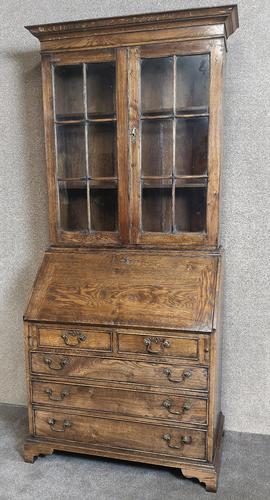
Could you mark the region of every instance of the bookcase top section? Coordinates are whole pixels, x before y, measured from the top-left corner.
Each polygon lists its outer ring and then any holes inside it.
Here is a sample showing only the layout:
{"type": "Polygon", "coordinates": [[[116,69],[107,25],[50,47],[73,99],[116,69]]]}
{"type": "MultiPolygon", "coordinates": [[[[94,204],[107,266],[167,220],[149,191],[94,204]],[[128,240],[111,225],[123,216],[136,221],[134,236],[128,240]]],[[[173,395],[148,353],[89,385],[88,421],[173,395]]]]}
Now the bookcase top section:
{"type": "Polygon", "coordinates": [[[42,263],[24,319],[28,321],[43,322],[56,322],[78,324],[155,328],[193,331],[212,332],[215,320],[215,308],[218,286],[219,254],[215,253],[172,252],[168,254],[156,251],[148,252],[116,250],[100,250],[87,252],[47,252],[42,263]]]}
{"type": "Polygon", "coordinates": [[[69,38],[78,36],[102,34],[110,34],[124,31],[140,31],[158,29],[165,29],[171,27],[188,27],[192,26],[203,27],[218,25],[224,25],[224,34],[227,39],[239,26],[237,5],[227,5],[227,6],[182,10],[135,15],[93,19],[89,20],[82,20],[39,25],[25,26],[31,33],[41,41],[50,40],[58,40],[64,38],[69,38]]]}

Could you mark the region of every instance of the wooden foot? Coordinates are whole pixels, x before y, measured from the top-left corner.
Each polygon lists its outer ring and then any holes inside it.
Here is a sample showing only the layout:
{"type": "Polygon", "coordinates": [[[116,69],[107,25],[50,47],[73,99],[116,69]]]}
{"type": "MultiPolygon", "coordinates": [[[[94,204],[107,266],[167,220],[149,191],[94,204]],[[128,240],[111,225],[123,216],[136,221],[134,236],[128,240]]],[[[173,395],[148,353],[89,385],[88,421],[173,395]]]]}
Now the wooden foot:
{"type": "Polygon", "coordinates": [[[195,478],[199,480],[199,482],[205,484],[206,490],[210,492],[216,492],[217,490],[217,484],[218,476],[215,470],[207,470],[201,469],[197,467],[188,466],[187,468],[183,467],[181,469],[183,475],[187,478],[192,479],[190,478],[195,478]]]}
{"type": "Polygon", "coordinates": [[[34,463],[35,460],[41,455],[50,455],[54,452],[54,448],[51,446],[45,443],[37,443],[33,441],[29,440],[25,443],[24,447],[23,456],[25,462],[30,463],[34,463]]]}
{"type": "Polygon", "coordinates": [[[205,465],[198,466],[189,465],[185,465],[181,467],[182,474],[187,478],[195,478],[199,480],[199,482],[205,484],[206,491],[212,492],[216,492],[217,490],[219,476],[221,456],[222,437],[224,433],[224,417],[222,413],[220,415],[217,435],[215,451],[215,454],[213,462],[205,465]]]}

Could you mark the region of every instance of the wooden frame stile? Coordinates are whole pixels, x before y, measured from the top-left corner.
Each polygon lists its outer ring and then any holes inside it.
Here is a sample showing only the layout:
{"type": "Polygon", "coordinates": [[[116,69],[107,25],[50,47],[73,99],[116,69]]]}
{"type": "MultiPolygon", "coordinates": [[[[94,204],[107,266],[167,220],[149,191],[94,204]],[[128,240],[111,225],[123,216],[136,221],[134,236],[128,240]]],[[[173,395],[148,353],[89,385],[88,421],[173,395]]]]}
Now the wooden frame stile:
{"type": "Polygon", "coordinates": [[[128,166],[129,158],[129,144],[128,137],[129,133],[128,112],[128,49],[124,48],[119,48],[117,51],[117,75],[116,79],[117,91],[117,137],[117,152],[118,166],[119,188],[119,193],[118,197],[119,201],[119,206],[118,210],[119,214],[119,231],[122,243],[124,244],[128,244],[130,239],[130,225],[129,202],[130,198],[129,181],[129,170],[128,166]]]}
{"type": "Polygon", "coordinates": [[[207,235],[209,246],[217,247],[219,242],[219,209],[220,183],[221,165],[223,149],[223,101],[222,97],[223,83],[223,71],[226,48],[224,39],[212,40],[211,55],[210,72],[209,115],[209,143],[208,164],[209,186],[211,186],[208,192],[207,213],[207,235]]]}
{"type": "Polygon", "coordinates": [[[58,242],[58,201],[56,181],[56,163],[55,140],[53,121],[54,117],[53,104],[53,87],[52,70],[51,57],[42,54],[42,71],[43,93],[44,126],[45,136],[45,149],[46,153],[47,175],[49,206],[49,218],[50,240],[52,245],[56,245],[58,242]]]}
{"type": "Polygon", "coordinates": [[[140,213],[141,196],[140,179],[140,131],[139,108],[140,93],[139,80],[139,66],[140,48],[131,48],[129,51],[129,108],[130,112],[129,117],[129,121],[130,133],[133,129],[136,133],[135,140],[132,140],[132,135],[130,134],[129,142],[130,146],[130,190],[131,196],[130,200],[131,222],[131,243],[135,245],[138,241],[138,231],[140,227],[140,222],[141,218],[140,213]]]}

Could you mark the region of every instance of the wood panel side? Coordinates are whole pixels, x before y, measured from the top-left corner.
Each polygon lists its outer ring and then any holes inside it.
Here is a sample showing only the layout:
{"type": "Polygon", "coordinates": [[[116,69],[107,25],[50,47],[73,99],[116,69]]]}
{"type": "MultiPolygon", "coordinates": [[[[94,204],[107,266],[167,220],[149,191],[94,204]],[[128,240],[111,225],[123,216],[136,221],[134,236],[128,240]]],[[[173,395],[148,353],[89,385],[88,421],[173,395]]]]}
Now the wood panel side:
{"type": "Polygon", "coordinates": [[[221,320],[222,314],[222,300],[223,264],[222,255],[218,263],[218,267],[215,302],[214,319],[214,329],[210,337],[210,359],[209,382],[209,421],[208,444],[208,457],[209,461],[212,461],[214,456],[218,431],[219,419],[221,411],[221,393],[222,371],[222,324],[221,320]]]}
{"type": "Polygon", "coordinates": [[[31,329],[33,327],[26,322],[24,322],[24,352],[25,372],[25,376],[27,392],[27,399],[28,421],[29,431],[30,435],[33,435],[33,420],[32,403],[31,405],[32,399],[32,385],[30,379],[31,363],[29,354],[29,350],[32,346],[33,340],[31,329]]]}

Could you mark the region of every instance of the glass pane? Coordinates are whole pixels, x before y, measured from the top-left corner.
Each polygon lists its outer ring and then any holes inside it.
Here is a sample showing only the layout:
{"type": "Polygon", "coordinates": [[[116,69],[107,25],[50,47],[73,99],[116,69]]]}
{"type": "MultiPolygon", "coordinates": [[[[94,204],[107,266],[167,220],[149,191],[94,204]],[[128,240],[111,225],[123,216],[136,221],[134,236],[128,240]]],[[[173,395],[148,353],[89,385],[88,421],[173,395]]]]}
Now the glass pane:
{"type": "Polygon", "coordinates": [[[201,232],[206,230],[206,188],[195,187],[197,188],[187,187],[189,188],[176,188],[175,193],[175,232],[201,232]]]}
{"type": "Polygon", "coordinates": [[[207,112],[208,110],[208,98],[209,76],[209,54],[202,54],[204,55],[181,56],[177,57],[177,66],[176,73],[177,71],[176,92],[176,109],[179,111],[184,110],[196,113],[207,112]]]}
{"type": "Polygon", "coordinates": [[[142,190],[142,227],[143,231],[154,232],[171,232],[172,226],[172,193],[171,189],[163,188],[150,188],[144,187],[142,190]]]}
{"type": "Polygon", "coordinates": [[[98,123],[89,125],[88,138],[89,168],[91,177],[111,177],[116,176],[116,127],[114,123],[98,123]]]}
{"type": "Polygon", "coordinates": [[[115,68],[115,62],[107,62],[105,63],[93,63],[87,65],[87,109],[89,115],[112,115],[115,111],[115,85],[116,81],[115,68]]]}
{"type": "Polygon", "coordinates": [[[173,108],[173,57],[168,57],[166,58],[144,59],[141,63],[141,109],[142,113],[155,114],[167,112],[172,112],[173,108]]]}
{"type": "Polygon", "coordinates": [[[200,117],[192,119],[178,119],[176,122],[176,146],[175,144],[176,152],[175,163],[176,175],[202,175],[207,173],[208,138],[208,117],[200,117]]]}
{"type": "Polygon", "coordinates": [[[66,231],[72,231],[87,230],[88,226],[87,205],[87,192],[86,183],[80,182],[74,182],[70,183],[64,182],[59,182],[59,193],[60,215],[60,224],[62,229],[66,231]]]}
{"type": "Polygon", "coordinates": [[[110,188],[91,188],[90,191],[90,202],[91,224],[91,229],[94,231],[117,231],[117,190],[110,188]]]}
{"type": "Polygon", "coordinates": [[[58,176],[58,178],[80,178],[86,176],[85,141],[85,132],[84,125],[56,125],[57,141],[58,176]]]}
{"type": "Polygon", "coordinates": [[[56,119],[58,120],[83,118],[84,114],[83,85],[83,73],[81,65],[75,65],[73,66],[61,66],[55,67],[54,74],[55,105],[55,111],[56,119]]]}
{"type": "Polygon", "coordinates": [[[151,176],[172,175],[173,158],[173,120],[144,120],[142,123],[142,140],[141,138],[142,146],[142,174],[145,176],[151,176]]]}

